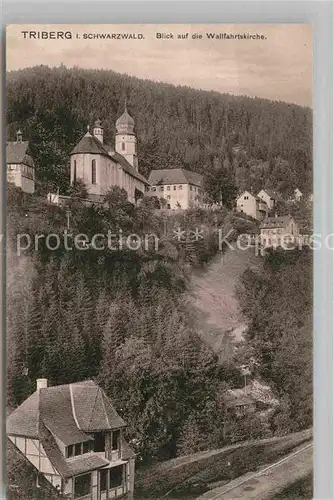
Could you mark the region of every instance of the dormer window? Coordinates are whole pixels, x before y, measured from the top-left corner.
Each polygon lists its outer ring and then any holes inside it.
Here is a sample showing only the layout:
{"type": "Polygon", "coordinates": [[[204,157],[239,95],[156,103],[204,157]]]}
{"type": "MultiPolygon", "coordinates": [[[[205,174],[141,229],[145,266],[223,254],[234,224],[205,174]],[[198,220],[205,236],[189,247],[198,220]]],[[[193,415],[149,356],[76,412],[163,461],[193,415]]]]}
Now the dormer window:
{"type": "Polygon", "coordinates": [[[97,452],[104,452],[105,450],[105,436],[104,432],[99,432],[94,434],[94,451],[97,452]]]}
{"type": "Polygon", "coordinates": [[[112,450],[118,450],[120,446],[120,430],[116,430],[112,432],[112,450]]]}
{"type": "Polygon", "coordinates": [[[65,454],[66,458],[70,458],[75,456],[79,456],[92,451],[92,445],[91,441],[86,441],[88,442],[79,443],[73,444],[75,445],[70,445],[66,447],[65,454]]]}

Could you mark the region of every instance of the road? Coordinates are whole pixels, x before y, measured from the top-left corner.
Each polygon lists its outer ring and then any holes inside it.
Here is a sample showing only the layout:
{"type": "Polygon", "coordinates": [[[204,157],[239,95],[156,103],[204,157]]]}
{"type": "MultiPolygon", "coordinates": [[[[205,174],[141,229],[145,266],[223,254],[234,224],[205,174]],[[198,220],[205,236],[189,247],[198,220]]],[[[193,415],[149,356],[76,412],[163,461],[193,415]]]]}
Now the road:
{"type": "Polygon", "coordinates": [[[313,471],[313,444],[310,443],[303,446],[276,462],[263,468],[259,471],[255,473],[250,473],[236,479],[221,487],[216,488],[207,492],[196,500],[220,500],[243,499],[270,500],[274,494],[278,492],[285,487],[297,481],[313,471]]]}

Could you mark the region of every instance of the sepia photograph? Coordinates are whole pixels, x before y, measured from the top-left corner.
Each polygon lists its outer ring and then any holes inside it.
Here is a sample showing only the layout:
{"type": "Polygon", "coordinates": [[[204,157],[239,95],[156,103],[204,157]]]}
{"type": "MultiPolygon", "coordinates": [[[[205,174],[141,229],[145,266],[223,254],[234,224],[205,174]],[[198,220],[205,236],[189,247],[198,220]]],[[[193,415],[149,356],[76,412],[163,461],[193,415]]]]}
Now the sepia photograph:
{"type": "Polygon", "coordinates": [[[6,484],[8,500],[248,500],[313,500],[313,251],[330,245],[330,240],[313,233],[313,34],[311,24],[102,24],[42,25],[13,24],[6,27],[6,413],[6,484]]]}

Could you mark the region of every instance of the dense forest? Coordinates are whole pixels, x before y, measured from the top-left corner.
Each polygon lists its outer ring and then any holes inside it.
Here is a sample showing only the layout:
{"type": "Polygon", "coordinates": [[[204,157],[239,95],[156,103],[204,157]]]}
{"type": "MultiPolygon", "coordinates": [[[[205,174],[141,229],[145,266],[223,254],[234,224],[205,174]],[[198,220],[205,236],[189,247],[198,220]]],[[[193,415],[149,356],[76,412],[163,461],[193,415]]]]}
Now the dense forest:
{"type": "Polygon", "coordinates": [[[238,97],[138,79],[110,71],[98,70],[68,69],[64,66],[53,68],[38,66],[8,73],[6,91],[7,117],[7,138],[14,140],[17,127],[21,128],[25,137],[30,140],[37,167],[38,187],[40,191],[60,188],[60,192],[67,192],[69,181],[69,152],[86,131],[87,123],[91,124],[98,118],[102,120],[105,130],[106,142],[113,144],[115,131],[115,121],[123,111],[126,97],[130,114],[135,118],[140,172],[147,176],[153,168],[174,168],[180,166],[204,174],[207,190],[215,200],[220,177],[223,185],[233,182],[237,190],[251,189],[257,191],[264,187],[271,187],[288,196],[297,185],[304,194],[312,191],[312,113],[310,109],[282,102],[275,102],[258,98],[238,97]]]}
{"type": "MultiPolygon", "coordinates": [[[[7,403],[13,408],[35,390],[36,378],[45,377],[53,384],[67,383],[93,377],[104,387],[129,425],[129,435],[143,460],[169,458],[181,453],[204,449],[224,442],[223,425],[217,425],[217,419],[225,417],[223,395],[227,388],[242,385],[243,381],[236,364],[221,365],[216,354],[201,341],[199,334],[193,327],[193,315],[183,300],[190,270],[204,265],[218,252],[217,226],[227,232],[237,218],[226,210],[207,212],[201,210],[181,212],[167,219],[151,208],[152,199],[137,208],[127,201],[126,193],[116,188],[109,193],[107,207],[85,207],[75,197],[71,206],[70,230],[72,234],[84,233],[88,236],[122,228],[123,234],[156,234],[160,240],[159,246],[141,250],[77,249],[66,251],[64,245],[54,251],[47,250],[44,238],[36,248],[34,235],[63,234],[67,226],[66,208],[47,205],[43,198],[22,195],[17,188],[8,183],[7,314],[7,403]],[[188,238],[179,242],[173,235],[173,228],[188,229],[199,227],[205,232],[205,238],[197,242],[188,238]],[[32,245],[18,257],[16,249],[18,234],[31,236],[32,245]]],[[[254,426],[254,435],[262,429],[254,426]]],[[[249,223],[245,220],[241,230],[249,223]]]]}
{"type": "Polygon", "coordinates": [[[249,348],[245,350],[249,365],[254,367],[255,372],[266,380],[279,396],[281,403],[272,420],[273,432],[279,432],[283,429],[292,432],[312,426],[313,416],[313,320],[312,267],[313,257],[311,249],[306,248],[302,251],[273,251],[265,257],[261,271],[257,272],[248,269],[242,277],[238,290],[238,297],[244,313],[248,321],[247,341],[249,348]]]}

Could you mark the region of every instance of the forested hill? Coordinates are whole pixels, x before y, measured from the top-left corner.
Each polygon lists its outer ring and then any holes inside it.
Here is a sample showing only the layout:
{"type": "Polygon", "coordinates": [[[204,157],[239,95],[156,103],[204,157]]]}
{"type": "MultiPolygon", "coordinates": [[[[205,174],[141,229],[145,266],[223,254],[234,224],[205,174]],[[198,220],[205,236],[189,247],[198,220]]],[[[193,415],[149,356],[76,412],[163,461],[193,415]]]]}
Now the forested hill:
{"type": "Polygon", "coordinates": [[[68,69],[64,66],[53,68],[40,66],[7,73],[7,138],[13,140],[18,126],[22,129],[25,137],[30,139],[37,166],[37,175],[42,184],[51,184],[65,190],[68,185],[68,168],[69,152],[85,131],[88,124],[99,118],[104,122],[106,140],[113,143],[116,118],[122,113],[126,96],[130,113],[135,119],[141,172],[146,176],[152,168],[169,168],[180,166],[214,177],[215,171],[221,167],[229,169],[233,174],[237,189],[252,188],[256,190],[266,185],[280,190],[286,194],[297,186],[304,192],[311,191],[312,175],[312,113],[310,109],[282,102],[275,102],[258,98],[239,97],[139,79],[111,71],[100,70],[68,69]]]}

